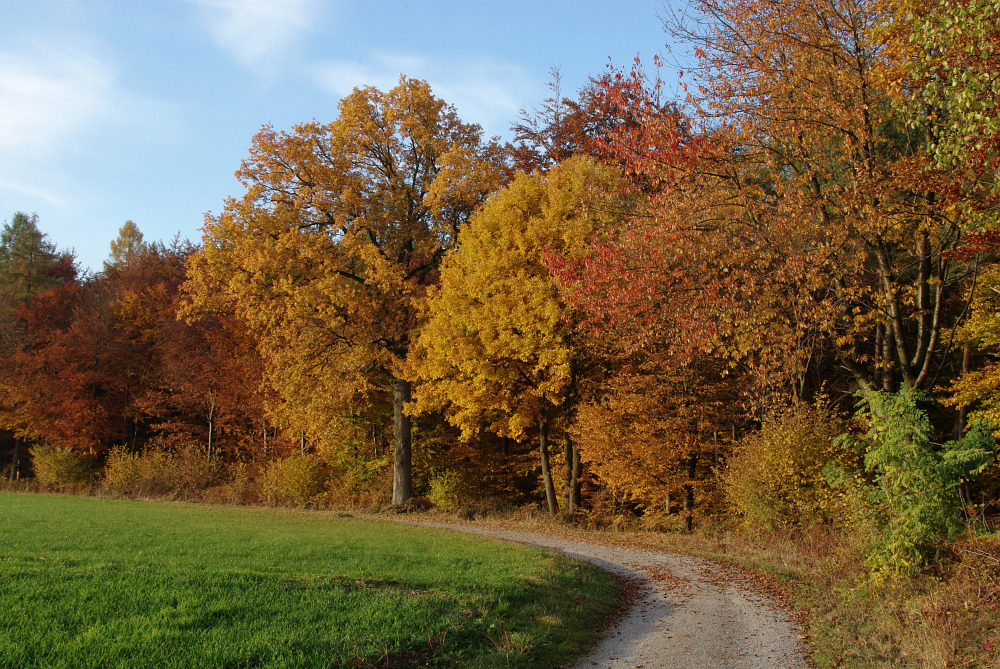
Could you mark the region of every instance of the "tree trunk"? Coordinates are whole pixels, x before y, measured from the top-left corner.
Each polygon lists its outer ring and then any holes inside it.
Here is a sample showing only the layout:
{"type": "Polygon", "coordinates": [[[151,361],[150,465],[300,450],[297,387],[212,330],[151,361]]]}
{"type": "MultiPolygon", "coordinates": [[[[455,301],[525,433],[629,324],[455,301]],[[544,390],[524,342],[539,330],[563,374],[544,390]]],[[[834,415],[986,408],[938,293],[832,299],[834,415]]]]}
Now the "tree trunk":
{"type": "Polygon", "coordinates": [[[578,510],[582,502],[582,463],[579,449],[574,441],[573,446],[573,498],[575,510],[578,510]]]}
{"type": "MultiPolygon", "coordinates": [[[[968,406],[962,405],[956,412],[953,430],[953,439],[958,440],[964,435],[967,424],[967,418],[968,406]]],[[[966,348],[963,355],[963,359],[962,370],[963,376],[969,373],[971,368],[971,353],[969,348],[966,348]]]]}
{"type": "Polygon", "coordinates": [[[548,444],[548,424],[547,419],[544,415],[539,418],[539,441],[541,464],[541,469],[547,504],[550,515],[554,516],[558,514],[558,505],[549,463],[548,444]]]}
{"type": "Polygon", "coordinates": [[[684,486],[685,497],[684,506],[685,515],[684,516],[684,527],[686,532],[691,532],[693,528],[693,515],[694,501],[693,480],[697,471],[697,464],[698,456],[695,454],[690,457],[688,464],[688,481],[684,486]]]}
{"type": "Polygon", "coordinates": [[[19,478],[20,450],[22,439],[16,439],[14,444],[11,467],[9,478],[12,482],[19,478]]]}
{"type": "Polygon", "coordinates": [[[574,483],[573,454],[573,443],[569,433],[564,431],[563,438],[563,450],[565,466],[564,501],[564,512],[566,516],[571,518],[575,513],[574,497],[573,493],[574,483]]]}
{"type": "Polygon", "coordinates": [[[580,504],[580,478],[582,467],[579,452],[570,435],[564,431],[563,439],[565,466],[565,481],[564,502],[565,512],[568,517],[574,516],[580,504]]]}
{"type": "Polygon", "coordinates": [[[402,506],[412,498],[411,429],[411,422],[409,417],[403,413],[404,405],[410,401],[411,393],[411,386],[410,382],[397,378],[393,378],[394,458],[392,502],[393,506],[402,506]]]}
{"type": "Polygon", "coordinates": [[[215,405],[214,407],[214,400],[210,405],[208,415],[208,434],[207,457],[207,462],[211,464],[213,446],[214,424],[214,413],[215,405]]]}

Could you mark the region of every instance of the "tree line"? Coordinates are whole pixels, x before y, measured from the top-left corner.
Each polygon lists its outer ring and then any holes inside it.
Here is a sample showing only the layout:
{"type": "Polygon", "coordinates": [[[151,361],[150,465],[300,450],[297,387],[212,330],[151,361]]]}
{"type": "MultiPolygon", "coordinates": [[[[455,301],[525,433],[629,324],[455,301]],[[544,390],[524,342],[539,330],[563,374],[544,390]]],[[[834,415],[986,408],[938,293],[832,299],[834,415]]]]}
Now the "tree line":
{"type": "Polygon", "coordinates": [[[37,217],[16,213],[0,238],[0,424],[10,479],[23,474],[29,450],[35,462],[88,462],[120,473],[159,452],[171,468],[190,468],[200,488],[258,481],[301,491],[302,501],[324,494],[405,504],[417,496],[447,507],[476,502],[543,503],[549,513],[679,514],[687,528],[699,514],[735,515],[756,523],[845,522],[859,510],[884,520],[887,570],[920,562],[939,538],[954,531],[960,509],[995,510],[1000,487],[991,434],[998,412],[997,266],[998,120],[996,0],[701,0],[664,23],[673,45],[689,50],[695,62],[676,81],[683,98],[669,98],[661,61],[596,75],[575,97],[563,97],[556,72],[551,97],[513,123],[514,142],[488,139],[421,81],[402,77],[393,89],[357,88],[340,102],[335,120],[260,129],[236,175],[247,191],[206,218],[202,242],[147,243],[133,222],[124,225],[101,272],[86,276],[39,231],[37,217]]]}

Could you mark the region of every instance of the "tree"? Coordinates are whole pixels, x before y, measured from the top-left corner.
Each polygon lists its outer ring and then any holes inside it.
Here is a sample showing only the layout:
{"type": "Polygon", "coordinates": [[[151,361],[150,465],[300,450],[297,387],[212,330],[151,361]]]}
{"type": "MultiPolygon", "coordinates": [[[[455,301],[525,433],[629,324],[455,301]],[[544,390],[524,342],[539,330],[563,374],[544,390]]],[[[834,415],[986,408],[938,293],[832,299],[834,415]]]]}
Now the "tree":
{"type": "Polygon", "coordinates": [[[1000,3],[996,0],[943,0],[933,3],[919,3],[912,0],[883,0],[883,37],[894,52],[896,64],[888,73],[891,82],[897,85],[908,104],[904,105],[913,126],[927,130],[930,152],[938,164],[984,178],[995,187],[997,180],[995,172],[1000,166],[1000,84],[995,76],[1000,64],[1000,29],[997,25],[1000,3]]]}
{"type": "Polygon", "coordinates": [[[23,212],[16,212],[0,233],[0,284],[5,302],[9,306],[26,299],[46,288],[60,284],[60,278],[52,275],[60,258],[55,247],[37,227],[38,219],[37,214],[28,215],[23,212]]]}
{"type": "Polygon", "coordinates": [[[662,347],[650,348],[634,355],[623,351],[611,338],[604,346],[602,372],[591,384],[578,410],[572,431],[579,443],[582,458],[599,483],[621,503],[648,512],[675,513],[674,502],[682,505],[685,530],[692,530],[695,504],[708,506],[718,502],[717,476],[711,476],[731,449],[731,435],[747,421],[738,411],[739,383],[720,361],[705,355],[681,362],[662,347]]]}
{"type": "Polygon", "coordinates": [[[604,95],[604,89],[611,75],[607,74],[591,78],[574,99],[564,96],[561,84],[561,75],[558,68],[552,68],[548,85],[551,95],[542,102],[540,108],[520,111],[519,120],[511,126],[515,139],[509,150],[516,170],[530,173],[536,170],[546,170],[576,155],[587,155],[602,161],[611,158],[606,141],[611,134],[635,122],[629,101],[604,95]]]}
{"type": "Polygon", "coordinates": [[[142,233],[133,221],[127,220],[119,230],[118,236],[111,244],[109,261],[105,261],[105,268],[116,265],[121,266],[130,265],[137,261],[148,247],[142,233]]]}
{"type": "Polygon", "coordinates": [[[554,515],[558,509],[549,463],[548,442],[550,424],[562,424],[567,470],[567,512],[571,514],[578,501],[579,460],[567,429],[575,414],[578,383],[587,365],[572,315],[544,263],[546,251],[577,257],[587,251],[592,241],[606,234],[628,213],[628,201],[621,196],[622,182],[618,172],[578,155],[542,173],[516,175],[514,181],[488,201],[459,236],[459,248],[445,259],[440,288],[431,292],[427,306],[428,320],[418,340],[417,376],[422,380],[415,405],[421,409],[444,409],[449,420],[469,439],[480,427],[516,439],[537,428],[541,469],[549,512],[554,515]]]}
{"type": "Polygon", "coordinates": [[[640,70],[615,78],[607,94],[637,101],[640,121],[612,137],[611,145],[642,189],[650,194],[648,216],[588,259],[579,288],[595,317],[633,323],[634,338],[669,341],[674,347],[715,352],[748,365],[764,384],[801,394],[810,392],[808,371],[823,363],[827,372],[846,369],[851,384],[865,389],[934,386],[949,358],[945,333],[961,314],[960,297],[973,268],[945,257],[970,221],[949,203],[956,185],[947,173],[935,169],[922,151],[923,138],[905,125],[881,77],[888,54],[874,39],[876,5],[866,0],[816,0],[809,2],[761,2],[757,0],[707,0],[697,3],[696,24],[671,24],[675,34],[693,46],[701,64],[689,97],[691,124],[663,112],[655,86],[649,89],[640,70]]]}
{"type": "Polygon", "coordinates": [[[0,402],[0,425],[14,433],[14,444],[11,459],[10,480],[16,478],[19,472],[21,448],[23,440],[37,435],[32,428],[40,418],[25,410],[28,405],[23,394],[28,388],[20,388],[18,378],[23,377],[22,366],[30,355],[26,352],[35,342],[31,326],[32,318],[25,319],[28,302],[38,294],[60,286],[66,280],[75,281],[76,272],[72,256],[66,253],[59,254],[55,247],[39,229],[37,215],[17,211],[0,232],[0,363],[4,368],[0,374],[9,393],[0,402]]]}
{"type": "Polygon", "coordinates": [[[328,423],[370,394],[392,392],[394,443],[393,504],[402,505],[412,496],[410,421],[404,410],[413,390],[404,373],[412,340],[419,327],[418,303],[437,276],[438,266],[472,212],[505,177],[501,147],[483,142],[479,126],[462,123],[453,108],[434,96],[426,82],[401,77],[398,85],[386,93],[370,87],[356,89],[339,103],[339,117],[326,125],[315,121],[295,126],[291,134],[263,127],[237,174],[248,191],[242,198],[229,200],[220,216],[206,219],[204,247],[193,260],[187,288],[197,309],[230,308],[259,334],[270,381],[284,400],[274,408],[292,411],[282,419],[320,440],[328,423]]]}

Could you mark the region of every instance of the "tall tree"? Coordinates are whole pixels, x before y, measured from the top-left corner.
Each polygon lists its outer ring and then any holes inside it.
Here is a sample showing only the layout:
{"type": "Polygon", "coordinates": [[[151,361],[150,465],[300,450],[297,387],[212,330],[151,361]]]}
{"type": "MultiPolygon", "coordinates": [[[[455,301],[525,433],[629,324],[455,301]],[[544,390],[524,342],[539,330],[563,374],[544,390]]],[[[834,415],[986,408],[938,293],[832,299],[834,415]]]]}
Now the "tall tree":
{"type": "Polygon", "coordinates": [[[11,458],[10,478],[15,479],[19,472],[21,449],[24,439],[37,437],[31,426],[35,424],[23,395],[14,396],[14,392],[20,393],[17,380],[30,354],[25,352],[36,343],[31,324],[38,319],[26,317],[31,310],[27,305],[36,295],[60,286],[66,279],[75,280],[76,272],[71,254],[59,254],[54,246],[38,228],[38,216],[18,211],[0,230],[0,361],[8,392],[2,403],[0,423],[15,434],[11,458]]]}
{"type": "Polygon", "coordinates": [[[479,126],[462,123],[453,108],[434,96],[426,82],[401,77],[398,85],[386,93],[370,87],[356,89],[339,103],[339,117],[326,125],[315,121],[295,126],[291,133],[262,128],[237,174],[248,194],[228,201],[221,215],[206,220],[203,251],[193,259],[188,289],[199,309],[225,304],[261,334],[261,350],[268,365],[270,381],[286,401],[277,406],[292,409],[296,415],[285,417],[321,439],[333,405],[345,414],[360,392],[393,394],[394,458],[393,504],[402,505],[412,496],[410,419],[403,410],[413,391],[404,371],[413,337],[419,326],[417,303],[436,280],[438,266],[471,213],[505,177],[502,152],[497,143],[484,143],[479,126]]]}
{"type": "Polygon", "coordinates": [[[60,283],[60,278],[52,275],[60,257],[53,243],[48,240],[46,235],[39,230],[37,214],[29,215],[23,212],[16,212],[0,232],[0,284],[5,302],[9,305],[25,300],[36,293],[60,283]]]}
{"type": "Polygon", "coordinates": [[[105,262],[105,266],[127,266],[136,262],[148,247],[143,234],[132,220],[128,220],[121,226],[117,238],[111,241],[109,260],[105,262]]]}
{"type": "Polygon", "coordinates": [[[955,184],[948,174],[934,169],[922,150],[923,136],[910,130],[895,108],[881,74],[888,56],[873,32],[879,16],[871,0],[703,0],[696,4],[700,23],[674,26],[676,36],[689,40],[701,60],[700,76],[688,99],[700,130],[695,142],[686,140],[677,122],[664,115],[636,73],[616,79],[608,94],[641,101],[642,122],[613,138],[613,146],[639,183],[652,195],[650,213],[614,246],[601,250],[589,268],[591,301],[597,313],[631,319],[645,336],[664,337],[748,361],[760,377],[787,389],[804,389],[807,368],[830,358],[861,388],[931,387],[948,361],[946,333],[960,315],[959,297],[970,278],[970,267],[941,254],[956,243],[969,220],[947,203],[955,184]]]}
{"type": "Polygon", "coordinates": [[[522,174],[488,201],[459,237],[459,248],[446,259],[439,290],[433,291],[427,307],[430,319],[420,335],[418,374],[423,381],[418,392],[418,408],[443,408],[449,420],[471,437],[481,425],[503,436],[517,439],[537,430],[542,475],[549,512],[555,514],[558,508],[549,462],[548,441],[550,424],[562,425],[567,476],[567,513],[572,513],[578,498],[579,459],[567,429],[574,416],[579,382],[588,364],[570,311],[544,263],[546,251],[577,257],[585,253],[594,239],[606,234],[628,213],[628,201],[622,197],[622,175],[583,156],[575,156],[544,173],[522,174]]]}

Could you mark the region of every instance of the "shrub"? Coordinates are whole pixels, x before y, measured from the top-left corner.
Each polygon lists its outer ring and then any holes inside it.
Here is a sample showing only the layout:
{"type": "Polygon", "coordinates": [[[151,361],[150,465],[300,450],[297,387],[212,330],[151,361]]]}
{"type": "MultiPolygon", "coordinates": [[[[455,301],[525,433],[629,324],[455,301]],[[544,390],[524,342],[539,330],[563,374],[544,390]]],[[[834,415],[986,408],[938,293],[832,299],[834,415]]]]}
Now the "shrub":
{"type": "Polygon", "coordinates": [[[283,502],[298,505],[304,505],[314,501],[324,491],[326,476],[318,462],[310,456],[295,455],[271,462],[264,476],[264,488],[269,500],[273,503],[283,502]]]}
{"type": "Polygon", "coordinates": [[[869,499],[880,512],[879,525],[880,535],[869,551],[868,564],[876,580],[909,574],[934,561],[942,542],[964,530],[958,486],[965,480],[980,473],[992,462],[996,445],[990,430],[980,424],[973,424],[963,438],[935,446],[933,431],[927,413],[918,407],[918,403],[927,399],[919,390],[905,389],[897,394],[874,392],[860,400],[857,416],[868,425],[868,430],[859,441],[845,435],[842,441],[858,443],[865,451],[865,467],[874,474],[876,487],[869,499]]]}
{"type": "Polygon", "coordinates": [[[467,502],[466,487],[464,480],[459,473],[452,471],[447,471],[438,474],[431,479],[429,492],[427,498],[437,507],[449,511],[454,511],[467,502]]]}
{"type": "Polygon", "coordinates": [[[134,495],[162,495],[170,493],[186,494],[205,489],[219,471],[218,465],[206,463],[203,451],[194,446],[184,446],[174,452],[153,448],[148,449],[140,453],[131,453],[123,447],[115,447],[109,454],[105,464],[103,484],[105,489],[115,494],[134,495]]]}
{"type": "Polygon", "coordinates": [[[849,449],[835,444],[835,440],[845,429],[843,420],[826,403],[818,402],[814,405],[800,404],[774,411],[766,416],[759,431],[747,436],[738,444],[723,476],[722,484],[725,495],[732,508],[749,525],[770,529],[780,525],[806,525],[848,517],[844,491],[829,482],[825,470],[832,465],[851,471],[859,468],[856,455],[849,449]]]}
{"type": "Polygon", "coordinates": [[[106,489],[116,494],[162,494],[171,490],[170,477],[172,466],[171,455],[163,451],[152,450],[141,453],[132,453],[122,446],[117,446],[109,454],[105,464],[103,484],[106,489]]]}
{"type": "Polygon", "coordinates": [[[32,465],[37,481],[46,488],[58,490],[64,487],[76,485],[86,482],[92,475],[91,463],[85,460],[78,454],[67,448],[63,448],[45,444],[33,446],[30,450],[32,465]]]}

